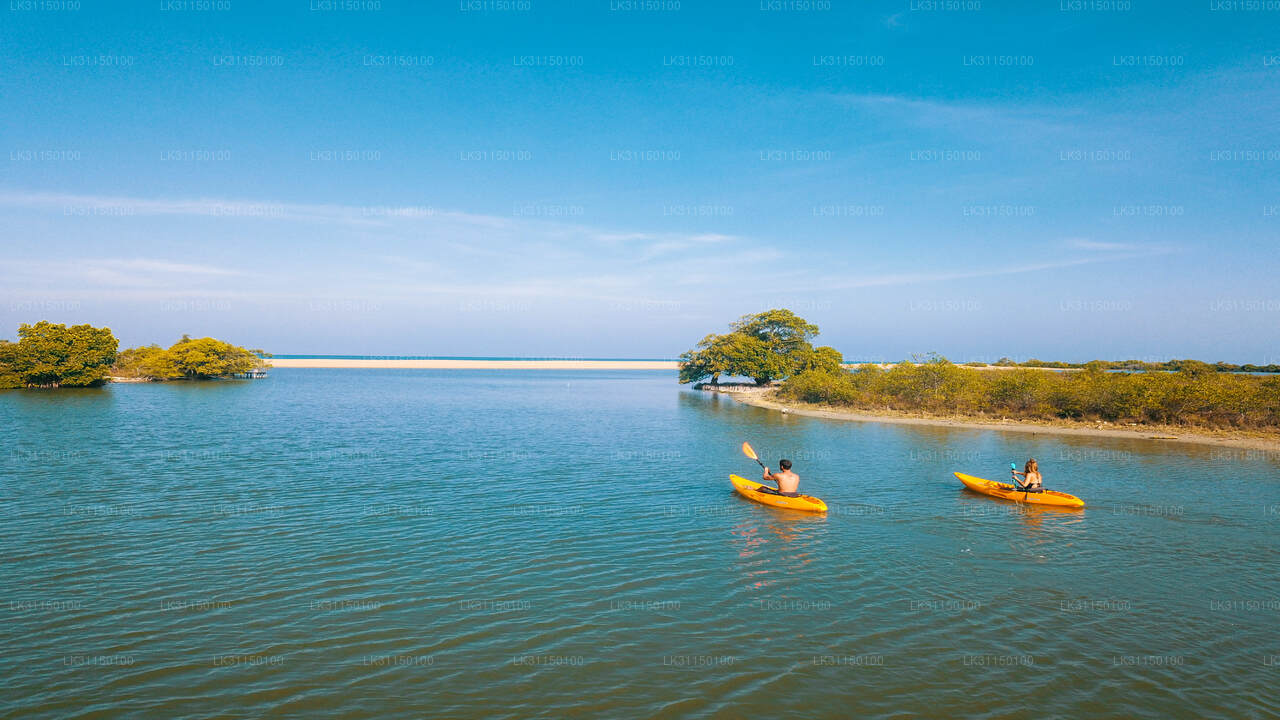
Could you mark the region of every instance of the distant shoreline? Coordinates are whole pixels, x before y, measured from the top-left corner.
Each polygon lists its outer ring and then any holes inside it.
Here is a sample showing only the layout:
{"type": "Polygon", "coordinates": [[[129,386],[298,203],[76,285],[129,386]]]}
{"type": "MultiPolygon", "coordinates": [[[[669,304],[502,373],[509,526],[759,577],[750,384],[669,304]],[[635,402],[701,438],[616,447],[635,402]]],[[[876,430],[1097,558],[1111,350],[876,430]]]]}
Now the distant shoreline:
{"type": "Polygon", "coordinates": [[[462,369],[517,370],[667,370],[674,371],[678,369],[678,361],[644,360],[574,360],[562,359],[550,360],[432,359],[368,359],[346,358],[284,358],[274,357],[267,360],[275,368],[378,369],[441,369],[458,370],[462,369]]]}
{"type": "Polygon", "coordinates": [[[724,386],[717,391],[709,386],[702,386],[703,390],[721,393],[751,406],[797,415],[847,421],[921,425],[1014,432],[1153,440],[1265,451],[1269,453],[1280,453],[1280,438],[1273,436],[1251,436],[1239,432],[1165,427],[1102,427],[1078,423],[1054,424],[1007,420],[988,420],[966,416],[934,417],[887,412],[853,411],[793,402],[780,402],[776,396],[776,389],[745,386],[724,386]]]}

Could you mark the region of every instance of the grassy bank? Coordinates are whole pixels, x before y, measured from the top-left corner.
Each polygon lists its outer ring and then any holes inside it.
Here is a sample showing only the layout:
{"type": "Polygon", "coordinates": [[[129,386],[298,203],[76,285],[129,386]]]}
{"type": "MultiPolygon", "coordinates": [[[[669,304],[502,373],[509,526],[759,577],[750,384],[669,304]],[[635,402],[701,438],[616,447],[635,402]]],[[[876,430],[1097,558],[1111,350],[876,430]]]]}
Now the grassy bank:
{"type": "Polygon", "coordinates": [[[1012,368],[994,372],[959,366],[940,358],[924,364],[903,363],[886,369],[871,364],[840,372],[810,371],[793,376],[778,388],[777,399],[873,413],[890,412],[1035,421],[1089,421],[1169,427],[1280,432],[1280,378],[1221,373],[1208,364],[1187,361],[1179,372],[1108,373],[1101,363],[1087,365],[1077,372],[1055,373],[1026,368],[1012,368]]]}

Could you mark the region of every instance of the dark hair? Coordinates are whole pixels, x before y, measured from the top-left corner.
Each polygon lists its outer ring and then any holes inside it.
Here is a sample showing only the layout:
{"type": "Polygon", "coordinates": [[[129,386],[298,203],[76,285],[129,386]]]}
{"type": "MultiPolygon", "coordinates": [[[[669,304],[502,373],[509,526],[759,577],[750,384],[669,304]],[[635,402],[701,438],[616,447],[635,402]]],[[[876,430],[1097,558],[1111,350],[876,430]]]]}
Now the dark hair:
{"type": "Polygon", "coordinates": [[[779,462],[779,467],[783,470],[790,470],[792,466],[791,460],[785,459],[781,459],[779,462]]]}

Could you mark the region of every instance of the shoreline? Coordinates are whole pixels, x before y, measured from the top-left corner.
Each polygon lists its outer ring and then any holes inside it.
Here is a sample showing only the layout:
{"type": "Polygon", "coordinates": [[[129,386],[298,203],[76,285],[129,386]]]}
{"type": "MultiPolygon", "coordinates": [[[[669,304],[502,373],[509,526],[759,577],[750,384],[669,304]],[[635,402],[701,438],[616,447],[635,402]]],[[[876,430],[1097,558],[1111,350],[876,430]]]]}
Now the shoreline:
{"type": "Polygon", "coordinates": [[[855,411],[779,401],[776,397],[776,389],[734,386],[717,389],[704,385],[703,391],[725,395],[748,405],[794,415],[846,421],[918,425],[1028,433],[1040,433],[1092,437],[1104,437],[1206,445],[1280,453],[1280,436],[1249,436],[1233,432],[1167,427],[1151,426],[1132,428],[1087,426],[1079,423],[1069,424],[1040,423],[1020,420],[986,420],[969,416],[939,417],[890,412],[855,411]]]}
{"type": "Polygon", "coordinates": [[[433,369],[466,370],[474,369],[543,370],[678,370],[678,361],[608,360],[483,360],[437,359],[400,360],[384,359],[298,358],[266,358],[272,368],[374,369],[433,369]]]}

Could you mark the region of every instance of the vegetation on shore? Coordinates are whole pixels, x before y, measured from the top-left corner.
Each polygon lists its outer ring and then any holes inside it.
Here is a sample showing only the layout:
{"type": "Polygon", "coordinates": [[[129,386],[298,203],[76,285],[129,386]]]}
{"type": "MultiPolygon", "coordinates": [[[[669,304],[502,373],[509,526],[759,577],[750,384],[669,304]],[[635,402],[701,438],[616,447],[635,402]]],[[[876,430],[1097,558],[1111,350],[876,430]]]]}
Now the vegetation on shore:
{"type": "Polygon", "coordinates": [[[1214,365],[1183,359],[1177,372],[1109,372],[1106,362],[1085,363],[1080,372],[1048,373],[1028,368],[1012,368],[998,372],[986,372],[956,365],[935,354],[922,363],[904,362],[887,369],[867,364],[854,369],[804,371],[791,377],[779,387],[780,398],[872,412],[887,410],[936,414],[1002,417],[1031,420],[1081,420],[1199,427],[1215,429],[1280,430],[1280,378],[1218,372],[1214,365]]]}
{"type": "MultiPolygon", "coordinates": [[[[1134,372],[1180,372],[1185,366],[1200,367],[1207,364],[1195,360],[1174,359],[1162,362],[1150,362],[1137,360],[1103,361],[1096,360],[1089,363],[1073,363],[1032,359],[1020,363],[1004,357],[994,363],[976,362],[965,362],[964,366],[977,367],[1018,367],[1064,369],[1083,369],[1094,363],[1100,363],[1102,368],[1108,370],[1134,372]]],[[[1253,364],[1234,364],[1222,362],[1215,362],[1207,366],[1219,372],[1280,373],[1280,364],[1257,365],[1253,364]]]]}
{"type": "Polygon", "coordinates": [[[193,380],[210,379],[244,373],[267,366],[261,355],[266,355],[260,350],[251,350],[209,337],[195,339],[185,336],[167,349],[154,344],[125,350],[119,353],[112,368],[112,376],[160,381],[184,379],[193,380]]]}
{"type": "Polygon", "coordinates": [[[118,342],[109,328],[96,328],[87,324],[69,326],[42,321],[32,325],[20,324],[18,342],[0,341],[0,388],[39,387],[83,387],[101,384],[107,379],[110,366],[115,359],[118,342]]]}
{"type": "Polygon", "coordinates": [[[18,343],[0,340],[0,388],[42,387],[41,388],[98,386],[113,376],[150,380],[205,379],[228,376],[266,367],[262,351],[250,350],[211,338],[192,339],[186,336],[166,350],[154,345],[117,352],[119,342],[109,328],[96,328],[87,324],[69,326],[42,321],[32,325],[20,324],[18,343]]]}
{"type": "Polygon", "coordinates": [[[698,345],[680,356],[679,382],[684,383],[699,382],[709,377],[714,386],[722,375],[751,377],[757,384],[764,384],[807,371],[835,372],[842,367],[843,356],[833,348],[825,346],[815,348],[810,341],[819,334],[819,328],[785,309],[776,309],[743,317],[731,324],[731,333],[706,335],[698,345]]]}
{"type": "Polygon", "coordinates": [[[846,368],[839,352],[829,347],[812,347],[818,328],[786,309],[776,309],[740,318],[726,335],[709,335],[680,358],[679,382],[700,382],[709,377],[715,386],[722,375],[749,377],[761,386],[781,379],[778,398],[868,412],[900,412],[1045,421],[1066,420],[1245,430],[1280,431],[1280,379],[1243,373],[1280,370],[1277,366],[1210,364],[1193,360],[1174,360],[1162,363],[1127,361],[1066,363],[1031,360],[1019,364],[1005,357],[993,364],[1000,372],[983,371],[987,363],[968,363],[961,367],[936,354],[884,368],[876,363],[846,368]],[[1042,372],[1043,368],[1076,370],[1072,372],[1042,372]]]}

